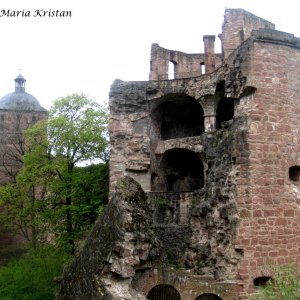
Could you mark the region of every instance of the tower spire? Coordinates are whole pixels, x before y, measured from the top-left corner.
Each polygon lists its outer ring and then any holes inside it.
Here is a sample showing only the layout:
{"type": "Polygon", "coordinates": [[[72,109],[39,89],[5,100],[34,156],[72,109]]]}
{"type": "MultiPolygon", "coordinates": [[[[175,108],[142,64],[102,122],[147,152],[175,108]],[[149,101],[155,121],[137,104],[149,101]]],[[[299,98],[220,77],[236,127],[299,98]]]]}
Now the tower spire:
{"type": "Polygon", "coordinates": [[[15,78],[15,91],[18,92],[25,92],[25,85],[26,79],[22,76],[21,72],[21,68],[20,70],[20,74],[15,78]]]}

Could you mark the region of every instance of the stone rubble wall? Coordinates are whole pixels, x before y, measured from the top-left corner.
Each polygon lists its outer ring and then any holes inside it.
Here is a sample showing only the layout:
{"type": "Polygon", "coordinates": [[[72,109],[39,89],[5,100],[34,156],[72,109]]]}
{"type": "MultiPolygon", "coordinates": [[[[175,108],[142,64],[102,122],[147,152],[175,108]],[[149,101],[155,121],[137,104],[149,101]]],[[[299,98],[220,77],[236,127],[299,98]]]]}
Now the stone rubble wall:
{"type": "Polygon", "coordinates": [[[222,61],[222,54],[214,54],[214,42],[213,45],[208,45],[211,47],[206,47],[206,52],[197,54],[189,54],[178,51],[170,50],[166,49],[162,47],[157,44],[152,44],[151,50],[150,69],[149,80],[168,80],[172,74],[169,74],[169,62],[174,63],[174,79],[196,77],[204,74],[201,69],[201,65],[207,65],[206,72],[204,73],[211,73],[215,68],[220,66],[222,61]]]}
{"type": "Polygon", "coordinates": [[[141,294],[132,288],[131,282],[137,270],[147,269],[151,268],[151,261],[156,258],[158,254],[157,246],[157,239],[154,235],[152,224],[152,218],[151,209],[147,201],[146,197],[139,184],[129,177],[124,177],[119,181],[114,195],[107,206],[103,214],[97,221],[81,252],[65,270],[57,294],[56,299],[63,300],[72,299],[85,300],[98,299],[109,299],[140,300],[147,299],[141,294]]]}
{"type": "MultiPolygon", "coordinates": [[[[226,10],[222,37],[225,60],[214,72],[197,77],[144,82],[124,82],[117,79],[111,87],[110,98],[111,117],[109,127],[111,142],[110,180],[112,199],[103,217],[96,225],[77,261],[66,272],[61,284],[60,295],[67,295],[65,299],[70,299],[67,291],[74,291],[72,298],[87,290],[88,299],[99,299],[105,294],[110,299],[134,297],[145,297],[152,288],[159,284],[170,284],[178,290],[183,300],[194,299],[203,293],[213,293],[225,300],[247,300],[254,291],[253,279],[262,276],[272,276],[271,266],[300,262],[300,221],[300,180],[290,179],[289,168],[300,165],[299,115],[300,111],[299,85],[300,71],[300,39],[286,33],[275,31],[273,24],[242,10],[226,10]],[[165,172],[160,169],[163,154],[172,149],[191,151],[203,162],[205,185],[189,193],[168,193],[151,183],[152,175],[163,176],[165,172]],[[166,101],[173,103],[182,99],[186,101],[197,101],[204,111],[204,132],[196,136],[162,139],[159,115],[155,115],[156,110],[166,101]],[[149,198],[143,196],[138,203],[144,218],[128,216],[137,209],[131,199],[136,199],[136,195],[123,189],[116,183],[124,176],[129,176],[139,182],[149,198]],[[227,99],[234,102],[234,117],[219,128],[215,125],[218,104],[227,99]],[[108,231],[110,239],[104,243],[108,231]],[[137,219],[141,227],[135,227],[137,219]],[[140,207],[144,202],[147,207],[140,207]]],[[[131,189],[132,184],[124,184],[131,189]]]]}
{"type": "Polygon", "coordinates": [[[222,25],[222,32],[219,36],[222,42],[222,50],[224,58],[228,58],[231,53],[236,49],[245,41],[250,37],[253,30],[257,30],[262,28],[269,29],[275,29],[275,25],[268,21],[254,15],[242,9],[225,9],[224,21],[222,25]]]}

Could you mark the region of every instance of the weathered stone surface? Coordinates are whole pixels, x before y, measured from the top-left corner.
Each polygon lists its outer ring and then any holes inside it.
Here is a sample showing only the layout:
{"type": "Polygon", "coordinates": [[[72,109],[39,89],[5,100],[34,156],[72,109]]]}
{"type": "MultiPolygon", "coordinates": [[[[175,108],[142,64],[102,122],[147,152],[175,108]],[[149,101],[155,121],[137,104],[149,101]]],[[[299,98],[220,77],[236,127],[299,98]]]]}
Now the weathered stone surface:
{"type": "Polygon", "coordinates": [[[253,290],[254,277],[270,276],[268,264],[300,263],[300,257],[298,252],[300,227],[299,218],[299,195],[300,165],[299,131],[300,39],[290,34],[276,31],[273,24],[240,9],[226,9],[221,37],[223,50],[222,56],[215,54],[213,48],[213,36],[205,36],[205,54],[192,55],[165,49],[156,44],[152,45],[151,55],[150,82],[114,83],[119,96],[111,98],[112,115],[111,140],[112,145],[111,166],[111,187],[112,191],[119,176],[128,174],[140,182],[153,201],[155,232],[161,244],[159,265],[153,264],[152,269],[134,278],[134,286],[146,295],[152,286],[159,283],[170,283],[178,289],[183,299],[194,299],[202,292],[218,293],[223,299],[248,299],[253,290]],[[196,276],[207,276],[211,279],[208,290],[192,285],[196,276]],[[168,80],[168,61],[176,62],[174,80],[168,80]],[[206,74],[201,76],[195,67],[203,62],[208,69],[206,74]],[[118,131],[115,114],[123,120],[125,129],[118,131]],[[232,286],[224,284],[229,280],[232,286]],[[132,109],[136,104],[137,110],[132,109]]]}
{"type": "Polygon", "coordinates": [[[96,223],[82,251],[70,266],[66,268],[64,275],[57,293],[57,299],[125,299],[147,299],[131,287],[131,282],[137,269],[140,270],[151,268],[151,261],[158,255],[157,246],[157,239],[154,234],[152,226],[152,218],[151,209],[147,201],[146,196],[139,185],[132,179],[128,177],[124,177],[118,183],[115,194],[107,206],[104,213],[96,223]]]}
{"type": "MultiPolygon", "coordinates": [[[[149,196],[143,200],[152,204],[152,211],[148,210],[147,223],[156,242],[152,244],[139,239],[137,255],[132,239],[138,230],[143,233],[144,227],[132,229],[118,219],[117,226],[119,234],[113,235],[116,258],[107,259],[99,280],[110,297],[128,296],[134,290],[145,296],[160,284],[172,285],[177,290],[183,300],[193,300],[203,293],[217,294],[222,300],[246,300],[254,290],[253,284],[255,277],[270,276],[270,264],[300,263],[299,246],[300,218],[300,141],[299,136],[300,90],[300,39],[286,33],[275,31],[274,24],[239,9],[226,9],[222,37],[223,54],[215,54],[213,48],[213,36],[205,36],[205,53],[193,55],[165,49],[154,43],[151,53],[150,82],[130,82],[114,81],[110,96],[111,117],[110,122],[111,151],[110,172],[111,192],[121,189],[115,183],[126,174],[139,182],[149,196]],[[167,66],[170,60],[176,64],[174,80],[169,80],[167,66]],[[199,74],[199,63],[204,63],[208,69],[206,74],[199,74]],[[124,243],[123,235],[127,237],[128,243],[124,243]]],[[[123,207],[122,200],[119,204],[115,203],[118,212],[123,207]]],[[[84,282],[88,276],[79,273],[84,282]]]]}

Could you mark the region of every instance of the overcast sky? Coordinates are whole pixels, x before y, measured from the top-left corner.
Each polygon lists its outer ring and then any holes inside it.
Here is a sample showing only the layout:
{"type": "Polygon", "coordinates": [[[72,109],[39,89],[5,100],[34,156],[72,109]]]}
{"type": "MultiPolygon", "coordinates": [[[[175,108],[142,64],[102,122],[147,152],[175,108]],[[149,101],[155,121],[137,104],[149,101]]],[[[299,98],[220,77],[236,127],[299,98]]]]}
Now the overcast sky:
{"type": "Polygon", "coordinates": [[[45,108],[49,108],[55,99],[74,92],[86,94],[98,102],[107,102],[110,85],[117,78],[127,81],[148,79],[151,42],[166,48],[191,53],[203,52],[202,35],[211,34],[216,35],[220,33],[225,8],[242,8],[275,24],[277,30],[285,31],[300,37],[299,14],[300,3],[296,0],[275,1],[265,0],[101,0],[0,0],[0,32],[1,36],[0,53],[0,97],[14,91],[14,80],[21,67],[23,76],[27,79],[25,90],[35,96],[45,108]],[[71,11],[73,17],[33,17],[36,9],[67,11],[71,11]],[[31,17],[1,17],[1,10],[22,10],[30,12],[31,17]]]}

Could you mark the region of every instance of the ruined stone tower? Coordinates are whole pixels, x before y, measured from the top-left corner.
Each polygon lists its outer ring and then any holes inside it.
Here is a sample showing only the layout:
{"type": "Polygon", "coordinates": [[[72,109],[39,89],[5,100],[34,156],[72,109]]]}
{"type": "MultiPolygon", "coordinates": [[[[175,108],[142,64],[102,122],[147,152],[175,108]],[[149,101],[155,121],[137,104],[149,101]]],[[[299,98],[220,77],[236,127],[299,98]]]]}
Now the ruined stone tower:
{"type": "Polygon", "coordinates": [[[300,261],[300,182],[300,142],[299,138],[300,88],[300,40],[291,34],[276,31],[273,24],[240,9],[226,9],[221,36],[222,54],[214,54],[214,36],[203,36],[205,54],[188,54],[163,48],[154,43],[151,50],[150,77],[148,82],[125,82],[118,80],[111,86],[110,101],[111,116],[110,121],[111,153],[110,169],[111,191],[120,176],[127,175],[138,181],[154,204],[154,220],[158,235],[170,256],[171,271],[155,269],[145,271],[145,278],[139,280],[136,287],[151,298],[151,291],[160,284],[168,284],[176,288],[183,299],[235,299],[246,298],[259,283],[272,276],[270,266],[300,261]],[[168,67],[171,61],[174,65],[174,80],[169,80],[168,67]],[[200,295],[208,293],[220,296],[205,298],[200,295]]]}
{"type": "Polygon", "coordinates": [[[145,82],[125,82],[117,79],[110,89],[110,121],[109,125],[111,145],[110,184],[112,199],[78,259],[65,274],[58,299],[80,299],[80,295],[85,295],[86,299],[138,299],[227,300],[248,299],[258,285],[263,285],[272,275],[272,266],[300,262],[300,120],[300,39],[288,33],[276,31],[273,24],[241,9],[226,9],[222,30],[222,54],[214,53],[215,36],[203,36],[205,54],[191,54],[165,49],[156,44],[151,45],[150,80],[145,82]],[[138,182],[146,193],[147,198],[142,197],[132,179],[138,182]],[[174,66],[174,74],[168,74],[170,61],[174,66]]]}

